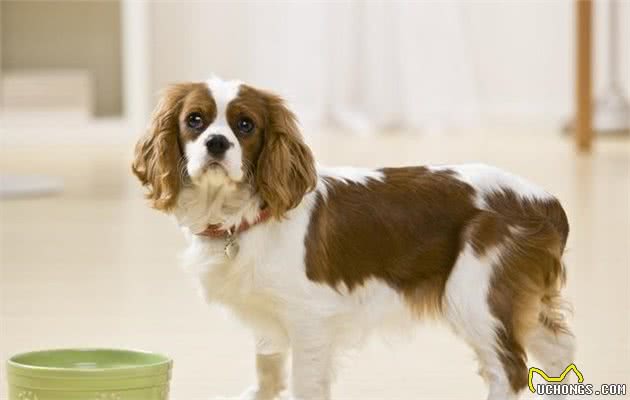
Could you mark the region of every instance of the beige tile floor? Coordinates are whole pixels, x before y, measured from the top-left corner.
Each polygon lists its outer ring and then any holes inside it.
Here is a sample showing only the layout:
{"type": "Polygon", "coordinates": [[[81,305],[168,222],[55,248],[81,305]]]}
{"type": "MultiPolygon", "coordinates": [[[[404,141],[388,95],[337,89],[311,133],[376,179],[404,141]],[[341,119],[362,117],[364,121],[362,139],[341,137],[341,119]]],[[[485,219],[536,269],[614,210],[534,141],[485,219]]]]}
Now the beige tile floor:
{"type": "MultiPolygon", "coordinates": [[[[46,173],[62,177],[67,189],[60,196],[23,200],[7,200],[0,202],[0,359],[4,360],[12,353],[40,348],[94,346],[143,348],[167,353],[175,359],[172,400],[206,400],[218,395],[234,395],[253,382],[252,343],[245,329],[215,308],[210,308],[201,302],[176,260],[184,242],[169,219],[145,207],[138,188],[128,172],[131,147],[94,147],[51,146],[0,149],[0,168],[3,173],[46,173]]],[[[630,383],[630,353],[629,346],[630,142],[618,139],[601,141],[591,156],[576,156],[570,142],[554,132],[508,132],[490,134],[471,133],[441,137],[386,136],[377,139],[324,134],[311,141],[321,163],[369,166],[478,161],[495,164],[527,177],[557,194],[567,208],[572,227],[567,256],[569,271],[568,295],[575,304],[574,324],[580,350],[576,361],[588,383],[630,383]]],[[[408,338],[373,338],[365,348],[344,358],[334,391],[335,398],[352,400],[481,399],[486,395],[470,351],[441,326],[428,323],[408,338]]],[[[0,400],[7,396],[3,369],[0,381],[0,400]]]]}

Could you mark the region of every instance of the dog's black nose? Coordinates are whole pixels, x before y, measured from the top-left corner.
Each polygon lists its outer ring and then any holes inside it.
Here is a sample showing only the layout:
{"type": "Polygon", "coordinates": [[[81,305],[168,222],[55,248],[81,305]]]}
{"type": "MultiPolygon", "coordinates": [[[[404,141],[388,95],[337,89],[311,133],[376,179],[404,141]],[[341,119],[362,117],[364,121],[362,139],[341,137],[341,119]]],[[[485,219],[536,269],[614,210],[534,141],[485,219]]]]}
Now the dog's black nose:
{"type": "Polygon", "coordinates": [[[226,137],[222,135],[213,135],[210,139],[206,144],[207,149],[209,153],[213,156],[218,157],[223,156],[225,152],[229,149],[230,143],[226,137]]]}

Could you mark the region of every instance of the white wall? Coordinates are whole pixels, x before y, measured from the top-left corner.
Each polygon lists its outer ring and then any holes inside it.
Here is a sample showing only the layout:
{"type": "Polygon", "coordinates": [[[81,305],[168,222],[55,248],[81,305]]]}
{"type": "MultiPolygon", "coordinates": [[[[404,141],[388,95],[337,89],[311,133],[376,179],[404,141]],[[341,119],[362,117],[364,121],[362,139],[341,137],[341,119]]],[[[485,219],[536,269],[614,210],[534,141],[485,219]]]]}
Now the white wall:
{"type": "MultiPolygon", "coordinates": [[[[119,116],[122,110],[120,1],[98,0],[83,2],[64,0],[54,1],[1,1],[0,6],[2,10],[0,19],[1,41],[1,68],[6,73],[17,74],[19,78],[28,78],[28,73],[33,72],[38,76],[50,71],[53,76],[57,72],[67,73],[68,70],[85,70],[91,79],[95,115],[100,116],[119,116]]],[[[54,93],[50,93],[49,97],[54,97],[54,93]]]]}
{"type": "MultiPolygon", "coordinates": [[[[574,18],[573,0],[532,1],[459,2],[459,6],[463,23],[481,118],[484,123],[504,122],[547,123],[560,126],[571,113],[573,106],[574,18]]],[[[256,57],[263,59],[267,48],[275,51],[279,46],[289,52],[295,42],[282,43],[282,36],[277,41],[266,43],[256,40],[256,31],[252,29],[252,13],[264,13],[265,25],[285,27],[284,32],[302,34],[300,24],[290,22],[296,13],[302,14],[300,21],[326,21],[327,15],[321,12],[321,3],[285,3],[275,2],[264,9],[251,2],[214,1],[210,2],[154,2],[150,8],[150,31],[152,38],[151,54],[152,76],[150,80],[151,91],[155,92],[168,82],[206,78],[211,72],[225,77],[259,81],[270,81],[257,72],[256,57]]],[[[606,5],[604,0],[596,1],[595,33],[596,38],[595,92],[600,93],[605,83],[606,59],[606,5]]],[[[620,5],[621,17],[621,70],[626,72],[622,78],[625,89],[630,93],[630,1],[622,0],[620,5]]],[[[310,58],[303,62],[318,65],[323,38],[310,38],[308,43],[317,43],[310,58]]],[[[275,90],[290,91],[291,81],[283,85],[273,83],[275,90]]],[[[270,60],[259,60],[263,73],[269,66],[270,60]]],[[[433,77],[439,81],[446,81],[453,78],[446,75],[433,77]]],[[[281,70],[283,60],[271,60],[281,70]]],[[[299,101],[299,94],[293,93],[289,96],[299,101]]],[[[303,58],[304,50],[295,52],[303,58]]],[[[302,79],[309,80],[308,73],[302,79]]]]}
{"type": "Polygon", "coordinates": [[[530,118],[556,118],[569,113],[572,87],[572,36],[573,32],[572,3],[568,1],[551,1],[495,2],[465,3],[464,8],[475,68],[481,110],[489,116],[526,116],[530,118]]]}
{"type": "Polygon", "coordinates": [[[151,3],[150,11],[151,65],[153,73],[151,84],[154,94],[166,84],[176,81],[197,80],[207,78],[211,72],[227,78],[240,78],[246,70],[242,60],[248,56],[242,53],[246,50],[247,37],[249,32],[245,23],[241,19],[246,7],[245,3],[225,1],[207,2],[186,1],[180,2],[167,1],[151,3]]]}
{"type": "MultiPolygon", "coordinates": [[[[498,118],[502,115],[555,121],[571,114],[573,108],[575,40],[574,1],[528,1],[523,2],[475,2],[465,3],[465,12],[469,26],[478,82],[480,101],[483,111],[498,118]]],[[[602,93],[607,83],[608,53],[607,41],[608,5],[606,1],[596,1],[594,9],[594,94],[602,93]]],[[[627,93],[630,96],[630,1],[622,0],[619,5],[620,17],[621,70],[626,72],[621,78],[627,93]]]]}

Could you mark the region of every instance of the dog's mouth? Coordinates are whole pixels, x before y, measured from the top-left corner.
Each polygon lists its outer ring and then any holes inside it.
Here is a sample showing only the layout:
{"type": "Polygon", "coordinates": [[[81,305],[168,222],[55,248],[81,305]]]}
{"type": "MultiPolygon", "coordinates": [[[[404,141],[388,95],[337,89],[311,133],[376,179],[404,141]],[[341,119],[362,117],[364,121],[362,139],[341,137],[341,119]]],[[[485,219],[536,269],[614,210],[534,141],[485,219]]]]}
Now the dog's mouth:
{"type": "Polygon", "coordinates": [[[230,176],[228,167],[225,163],[219,160],[208,160],[195,176],[191,176],[192,183],[213,186],[219,186],[231,183],[236,183],[239,181],[230,176]]]}
{"type": "Polygon", "coordinates": [[[228,160],[225,159],[221,160],[207,157],[202,164],[188,169],[194,172],[189,174],[190,180],[196,184],[201,184],[206,183],[214,185],[219,185],[229,183],[240,183],[243,179],[244,173],[239,173],[232,168],[228,160]]]}
{"type": "Polygon", "coordinates": [[[204,172],[213,171],[222,171],[226,173],[227,173],[227,169],[223,164],[221,161],[215,160],[211,160],[206,163],[206,164],[204,168],[204,172]]]}
{"type": "Polygon", "coordinates": [[[191,169],[189,167],[189,175],[193,181],[200,180],[204,179],[205,176],[210,175],[214,176],[223,175],[227,175],[227,168],[223,164],[223,163],[217,160],[209,160],[201,166],[191,169]]]}

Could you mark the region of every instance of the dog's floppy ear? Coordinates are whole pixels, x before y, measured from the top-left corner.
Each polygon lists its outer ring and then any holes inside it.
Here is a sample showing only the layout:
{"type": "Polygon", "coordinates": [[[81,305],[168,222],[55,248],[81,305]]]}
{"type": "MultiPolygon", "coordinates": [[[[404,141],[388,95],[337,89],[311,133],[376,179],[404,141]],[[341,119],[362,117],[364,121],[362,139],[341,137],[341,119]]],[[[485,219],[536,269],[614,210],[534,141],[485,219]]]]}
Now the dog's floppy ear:
{"type": "Polygon", "coordinates": [[[263,92],[268,114],[268,119],[265,129],[265,140],[262,151],[258,159],[256,181],[257,188],[263,200],[274,217],[280,218],[288,211],[296,207],[300,202],[305,194],[311,191],[315,188],[317,180],[314,160],[310,149],[303,141],[295,116],[286,106],[281,98],[271,93],[263,92]]]}
{"type": "Polygon", "coordinates": [[[146,196],[149,200],[152,207],[165,212],[169,211],[174,205],[181,186],[184,172],[179,171],[180,163],[182,156],[179,141],[179,131],[178,118],[181,108],[182,99],[190,89],[190,84],[176,84],[165,89],[152,115],[150,126],[147,132],[136,144],[132,171],[148,190],[146,196]]]}

